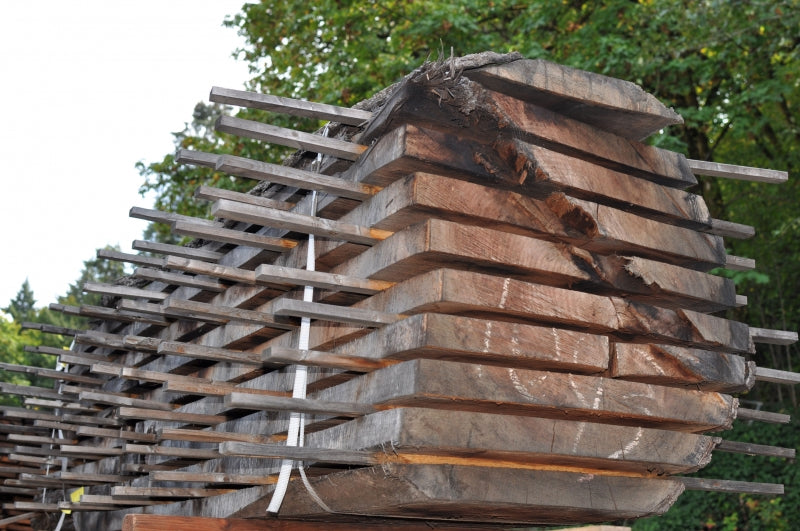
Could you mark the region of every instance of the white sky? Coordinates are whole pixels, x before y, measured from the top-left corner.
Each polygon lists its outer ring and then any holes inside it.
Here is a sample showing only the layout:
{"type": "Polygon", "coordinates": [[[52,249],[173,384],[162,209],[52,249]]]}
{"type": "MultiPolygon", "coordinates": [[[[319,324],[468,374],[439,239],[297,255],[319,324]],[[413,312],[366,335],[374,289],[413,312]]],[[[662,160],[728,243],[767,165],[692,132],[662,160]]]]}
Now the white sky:
{"type": "Polygon", "coordinates": [[[123,252],[131,252],[131,240],[140,239],[147,222],[127,217],[130,206],[152,207],[152,201],[137,194],[142,179],[133,165],[139,160],[153,162],[174,151],[171,132],[181,130],[198,101],[206,101],[212,85],[241,89],[248,76],[246,64],[233,59],[231,53],[244,42],[234,29],[221,27],[225,16],[239,12],[244,0],[126,0],[18,1],[0,4],[0,99],[3,119],[0,125],[0,155],[4,168],[1,193],[3,222],[0,250],[0,307],[5,307],[28,277],[39,307],[55,302],[79,276],[83,263],[107,244],[119,244],[123,252]]]}

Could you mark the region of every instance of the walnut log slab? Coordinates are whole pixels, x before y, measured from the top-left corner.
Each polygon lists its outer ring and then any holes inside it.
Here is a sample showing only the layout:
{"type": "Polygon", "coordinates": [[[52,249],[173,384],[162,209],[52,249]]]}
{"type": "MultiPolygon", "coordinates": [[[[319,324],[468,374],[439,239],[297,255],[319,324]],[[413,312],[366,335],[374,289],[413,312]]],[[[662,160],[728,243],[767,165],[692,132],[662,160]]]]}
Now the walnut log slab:
{"type": "Polygon", "coordinates": [[[396,407],[421,407],[461,411],[471,411],[561,419],[570,419],[611,424],[669,429],[696,433],[730,428],[736,414],[737,400],[724,394],[666,387],[600,377],[420,359],[393,365],[317,393],[314,398],[322,401],[343,402],[361,401],[381,409],[396,407]]]}
{"type": "MultiPolygon", "coordinates": [[[[334,512],[414,518],[457,520],[476,522],[562,524],[598,522],[660,514],[665,512],[683,490],[683,484],[676,480],[636,478],[562,472],[473,467],[416,465],[390,465],[385,467],[365,468],[333,474],[311,480],[313,487],[319,496],[334,512]],[[357,484],[359,488],[347,488],[357,484]]],[[[287,517],[331,517],[309,495],[305,487],[294,482],[290,487],[279,515],[287,517]]],[[[260,502],[240,512],[240,516],[256,514],[263,510],[260,502]]]]}

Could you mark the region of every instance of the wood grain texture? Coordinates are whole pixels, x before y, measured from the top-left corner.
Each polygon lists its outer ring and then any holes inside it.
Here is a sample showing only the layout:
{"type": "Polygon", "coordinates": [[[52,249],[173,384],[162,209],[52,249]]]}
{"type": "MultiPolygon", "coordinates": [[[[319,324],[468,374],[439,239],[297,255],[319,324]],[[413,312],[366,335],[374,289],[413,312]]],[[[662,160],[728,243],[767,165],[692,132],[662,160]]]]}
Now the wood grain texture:
{"type": "MultiPolygon", "coordinates": [[[[671,480],[618,477],[562,472],[473,467],[410,465],[391,465],[377,468],[364,468],[310,480],[319,497],[335,512],[369,515],[386,514],[396,517],[457,520],[501,523],[534,522],[542,524],[562,524],[599,522],[637,516],[662,514],[683,490],[683,483],[671,480]],[[359,489],[341,488],[341,484],[361,484],[359,489]]],[[[324,512],[309,496],[303,485],[291,484],[280,513],[287,517],[323,516],[324,512]]],[[[242,511],[242,515],[252,515],[263,509],[259,504],[242,511]]]]}
{"type": "Polygon", "coordinates": [[[690,388],[729,393],[741,393],[750,389],[757,378],[755,363],[746,361],[744,357],[723,352],[717,352],[666,345],[617,343],[613,347],[612,377],[661,385],[681,386],[690,388]]]}
{"type": "Polygon", "coordinates": [[[397,281],[441,267],[507,275],[517,279],[596,293],[623,294],[632,299],[672,308],[690,307],[700,311],[716,311],[735,307],[736,295],[732,280],[640,257],[605,256],[576,247],[482,227],[435,219],[431,219],[398,232],[386,240],[333,270],[357,277],[397,281]]]}
{"type": "MultiPolygon", "coordinates": [[[[462,145],[469,144],[468,138],[483,145],[480,151],[469,150],[464,156],[457,157],[452,161],[471,160],[473,165],[482,166],[485,173],[497,173],[493,180],[513,181],[511,175],[501,176],[492,160],[497,160],[487,145],[500,139],[518,138],[560,153],[585,160],[647,180],[678,188],[687,188],[697,182],[683,155],[648,145],[606,132],[589,125],[536,105],[486,89],[475,83],[468,82],[460,85],[448,105],[441,105],[437,95],[420,84],[406,83],[391,96],[399,104],[385,106],[393,112],[379,114],[359,141],[366,142],[382,137],[362,158],[370,157],[392,129],[408,124],[412,127],[423,127],[429,132],[436,129],[460,136],[462,145]],[[494,131],[488,143],[482,131],[494,131]],[[468,107],[470,112],[457,112],[468,107]]],[[[437,141],[437,147],[455,146],[457,141],[437,141]]],[[[387,184],[376,180],[375,184],[387,184]]],[[[355,166],[364,162],[360,159],[355,166]]]]}
{"type": "Polygon", "coordinates": [[[725,254],[721,238],[689,229],[666,224],[602,205],[573,198],[560,193],[552,194],[545,199],[538,199],[513,192],[433,174],[417,173],[408,178],[404,171],[403,179],[388,187],[385,193],[378,194],[368,206],[353,213],[352,219],[359,215],[358,224],[396,231],[432,217],[565,243],[603,254],[632,254],[698,269],[708,269],[725,264],[725,254]],[[683,248],[678,244],[685,241],[683,248]]]}
{"type": "Polygon", "coordinates": [[[432,313],[425,313],[412,316],[377,330],[365,336],[334,347],[334,353],[365,357],[377,360],[406,360],[424,358],[479,363],[521,368],[566,370],[583,373],[599,373],[607,370],[609,362],[609,340],[603,336],[555,328],[432,313]]]}
{"type": "Polygon", "coordinates": [[[568,419],[693,432],[726,429],[730,427],[736,414],[737,401],[728,395],[658,386],[594,376],[568,374],[421,359],[405,362],[372,372],[359,378],[319,392],[314,398],[325,401],[352,402],[357,398],[364,403],[373,404],[380,409],[394,407],[422,407],[508,414],[560,419],[568,419]]]}
{"type": "Polygon", "coordinates": [[[654,97],[630,82],[576,69],[539,59],[523,59],[503,64],[486,66],[464,72],[467,77],[490,89],[533,103],[632,140],[641,140],[665,127],[683,123],[681,116],[665,106],[654,97]]]}
{"type": "Polygon", "coordinates": [[[436,458],[492,460],[510,467],[541,465],[603,470],[610,473],[617,471],[643,475],[687,472],[707,465],[718,440],[711,437],[659,430],[558,419],[551,419],[459,411],[415,408],[398,408],[377,412],[309,435],[306,445],[311,447],[370,450],[386,463],[420,462],[427,457],[431,462],[436,458]],[[665,453],[657,449],[668,446],[672,451],[665,453]]]}
{"type": "Polygon", "coordinates": [[[439,269],[412,278],[354,305],[355,308],[373,309],[380,308],[384,311],[408,314],[428,312],[457,314],[480,317],[491,315],[507,320],[542,325],[576,327],[596,333],[625,335],[627,341],[636,336],[647,342],[658,340],[695,347],[743,353],[753,350],[748,327],[742,323],[686,310],[671,310],[611,296],[601,296],[488,275],[448,269],[439,269]]]}

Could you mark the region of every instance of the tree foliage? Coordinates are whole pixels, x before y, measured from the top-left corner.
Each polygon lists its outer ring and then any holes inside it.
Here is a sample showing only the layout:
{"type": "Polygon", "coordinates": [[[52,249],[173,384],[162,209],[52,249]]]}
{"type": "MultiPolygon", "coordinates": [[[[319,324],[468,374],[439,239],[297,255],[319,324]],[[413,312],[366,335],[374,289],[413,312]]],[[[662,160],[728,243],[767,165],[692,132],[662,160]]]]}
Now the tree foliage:
{"type": "MultiPolygon", "coordinates": [[[[21,328],[24,322],[34,322],[75,329],[85,328],[87,321],[82,318],[53,311],[46,307],[37,308],[33,290],[26,278],[17,294],[3,310],[0,314],[0,361],[16,365],[53,368],[56,362],[55,356],[26,351],[25,347],[46,346],[56,348],[68,348],[72,340],[71,336],[46,333],[37,330],[21,328]]],[[[97,305],[100,301],[100,295],[83,292],[83,285],[87,282],[106,282],[111,283],[125,275],[124,264],[117,262],[93,258],[85,261],[79,277],[58,300],[60,304],[79,306],[83,304],[97,305]]],[[[39,387],[52,387],[53,381],[47,378],[41,378],[24,373],[0,370],[0,380],[21,385],[31,385],[39,387]]],[[[10,395],[0,395],[0,404],[10,404],[19,405],[20,401],[18,397],[10,395]]],[[[106,249],[119,250],[117,246],[106,249]]]]}

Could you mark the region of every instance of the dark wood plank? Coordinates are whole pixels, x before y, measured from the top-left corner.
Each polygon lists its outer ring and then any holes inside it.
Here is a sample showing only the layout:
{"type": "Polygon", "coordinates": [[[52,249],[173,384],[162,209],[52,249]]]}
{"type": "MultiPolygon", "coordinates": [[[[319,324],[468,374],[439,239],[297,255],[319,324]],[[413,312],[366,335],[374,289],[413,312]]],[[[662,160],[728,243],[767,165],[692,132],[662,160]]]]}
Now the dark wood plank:
{"type": "Polygon", "coordinates": [[[718,439],[705,436],[636,427],[578,422],[571,420],[514,416],[472,412],[415,408],[398,408],[373,413],[308,435],[306,443],[307,447],[347,450],[353,448],[361,449],[378,461],[388,463],[458,462],[475,466],[492,463],[512,467],[551,466],[568,467],[640,474],[655,473],[659,475],[697,470],[709,462],[718,439]]]}
{"type": "Polygon", "coordinates": [[[514,192],[431,174],[419,173],[398,181],[348,218],[357,224],[396,231],[432,217],[570,244],[587,250],[608,254],[637,255],[704,270],[723,265],[726,259],[721,238],[683,228],[668,225],[608,207],[586,202],[560,194],[551,195],[546,201],[520,195],[514,192]],[[686,247],[677,244],[685,241],[686,247]]]}
{"type": "Polygon", "coordinates": [[[122,499],[131,499],[142,498],[147,499],[170,498],[183,499],[198,498],[218,495],[228,493],[233,491],[233,489],[211,489],[184,487],[185,488],[162,487],[151,487],[114,486],[111,490],[112,497],[122,499]]]}
{"type": "Polygon", "coordinates": [[[592,374],[607,371],[609,364],[609,343],[607,337],[562,329],[433,313],[424,313],[412,316],[341,345],[335,345],[332,350],[339,355],[360,356],[375,360],[406,360],[424,358],[466,362],[534,369],[553,369],[592,374]]]}
{"type": "Polygon", "coordinates": [[[620,334],[628,342],[632,336],[648,342],[657,341],[705,349],[746,353],[752,350],[748,326],[742,323],[686,310],[671,310],[612,296],[603,296],[519,281],[513,279],[448,269],[440,269],[409,279],[354,305],[353,308],[378,309],[385,312],[405,314],[431,312],[469,315],[480,317],[487,315],[502,316],[502,320],[514,320],[531,324],[579,327],[587,331],[604,334],[620,334]]]}
{"type": "Polygon", "coordinates": [[[531,195],[540,196],[554,192],[562,192],[574,197],[615,207],[654,219],[698,230],[711,230],[712,221],[703,197],[674,188],[652,182],[517,139],[513,138],[500,140],[495,146],[499,156],[520,177],[520,189],[531,195]]]}
{"type": "Polygon", "coordinates": [[[208,425],[216,425],[226,421],[228,419],[223,415],[214,415],[198,413],[189,413],[175,410],[169,411],[161,411],[147,408],[127,407],[120,407],[118,410],[118,418],[125,419],[160,420],[162,421],[189,424],[208,425]]]}
{"type": "Polygon", "coordinates": [[[614,360],[611,373],[613,377],[662,385],[682,386],[691,388],[728,393],[741,393],[751,388],[756,379],[755,364],[738,355],[669,345],[616,343],[613,348],[614,360]]]}
{"type": "MultiPolygon", "coordinates": [[[[354,164],[353,170],[345,173],[367,175],[355,167],[372,165],[366,159],[377,156],[384,158],[399,152],[391,147],[399,138],[389,140],[392,128],[404,132],[396,135],[400,137],[416,130],[423,130],[427,140],[428,149],[419,151],[418,161],[435,161],[439,165],[451,166],[465,164],[476,175],[495,174],[488,182],[505,182],[508,186],[516,179],[525,181],[514,170],[498,164],[502,159],[491,149],[486,149],[485,131],[495,131],[491,138],[495,143],[514,138],[574,157],[585,160],[650,181],[682,189],[695,184],[696,180],[686,160],[682,155],[608,133],[544,108],[485,89],[475,84],[469,84],[470,98],[475,97],[469,113],[455,114],[452,106],[440,106],[436,95],[421,85],[406,84],[391,97],[406,102],[413,100],[413,104],[397,106],[382,124],[377,117],[372,123],[373,129],[360,138],[361,143],[381,138],[354,164]],[[454,157],[452,151],[460,144],[467,152],[454,157]],[[429,153],[435,149],[442,150],[439,156],[429,153]],[[475,151],[481,143],[483,149],[475,151]]],[[[385,186],[392,179],[386,170],[379,175],[373,175],[364,182],[385,186]]]]}
{"type": "Polygon", "coordinates": [[[88,305],[81,305],[79,311],[80,315],[87,317],[99,318],[105,320],[136,323],[164,327],[169,326],[170,322],[166,320],[135,312],[122,310],[115,308],[110,308],[88,305]]]}
{"type": "Polygon", "coordinates": [[[728,279],[639,257],[605,256],[576,247],[481,227],[431,219],[396,233],[391,237],[333,270],[337,273],[346,273],[357,277],[398,281],[440,267],[505,274],[514,278],[597,293],[623,294],[632,299],[673,308],[689,307],[701,311],[717,311],[737,306],[734,283],[728,279]]]}
{"type": "Polygon", "coordinates": [[[149,290],[120,285],[115,285],[91,282],[85,282],[82,289],[87,292],[118,297],[139,298],[154,301],[161,301],[167,298],[168,294],[160,291],[149,290]]]}
{"type": "Polygon", "coordinates": [[[35,367],[5,363],[0,363],[0,369],[7,371],[31,374],[44,378],[49,378],[55,380],[59,380],[79,383],[90,386],[98,386],[103,384],[104,380],[81,374],[76,374],[65,371],[61,371],[39,367],[35,367]]]}
{"type": "MultiPolygon", "coordinates": [[[[354,523],[319,522],[294,520],[290,521],[260,518],[245,519],[229,518],[217,518],[163,515],[154,514],[128,514],[124,516],[122,531],[163,531],[167,529],[174,531],[329,531],[352,531],[354,523]]],[[[369,531],[392,531],[398,528],[391,523],[384,524],[370,523],[359,523],[357,528],[369,531]]],[[[426,523],[404,523],[401,529],[405,531],[430,531],[430,525],[426,523]]],[[[466,531],[486,528],[460,525],[459,529],[466,531]]]]}
{"type": "MultiPolygon", "coordinates": [[[[594,475],[570,472],[500,468],[423,465],[389,465],[382,467],[371,467],[342,472],[309,480],[317,494],[332,511],[358,514],[481,522],[505,523],[536,522],[540,524],[557,524],[598,522],[664,513],[683,490],[683,484],[676,480],[594,475]]],[[[296,483],[290,487],[279,514],[288,517],[311,517],[330,516],[309,495],[305,487],[296,483]]],[[[265,501],[250,506],[240,512],[240,516],[252,516],[264,512],[265,501]]]]}
{"type": "Polygon", "coordinates": [[[357,398],[364,404],[373,404],[378,408],[399,407],[420,407],[524,415],[547,418],[582,420],[612,424],[670,429],[689,432],[700,432],[730,427],[736,414],[736,401],[730,396],[717,393],[680,389],[599,377],[420,359],[393,365],[317,393],[314,398],[322,401],[351,402],[357,398]]]}
{"type": "Polygon", "coordinates": [[[493,90],[536,104],[610,132],[634,140],[640,140],[667,126],[684,123],[680,115],[665,106],[653,96],[630,82],[572,68],[540,59],[521,59],[509,63],[485,66],[464,73],[467,77],[493,90]]]}

